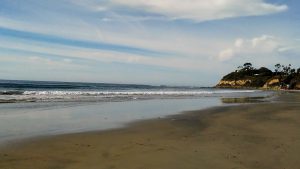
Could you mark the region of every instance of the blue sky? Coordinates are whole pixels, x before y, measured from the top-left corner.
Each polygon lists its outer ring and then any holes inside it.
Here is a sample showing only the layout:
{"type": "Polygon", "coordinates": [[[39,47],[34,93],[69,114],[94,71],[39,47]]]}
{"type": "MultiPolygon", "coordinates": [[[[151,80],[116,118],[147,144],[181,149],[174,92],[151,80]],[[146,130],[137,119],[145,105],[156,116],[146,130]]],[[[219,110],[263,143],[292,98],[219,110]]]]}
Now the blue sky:
{"type": "Polygon", "coordinates": [[[300,11],[300,2],[295,0],[188,0],[184,1],[178,0],[55,0],[0,0],[0,79],[48,80],[94,82],[128,83],[207,86],[214,85],[224,75],[245,62],[252,62],[256,67],[265,66],[272,68],[276,63],[291,64],[296,67],[300,67],[300,11]]]}

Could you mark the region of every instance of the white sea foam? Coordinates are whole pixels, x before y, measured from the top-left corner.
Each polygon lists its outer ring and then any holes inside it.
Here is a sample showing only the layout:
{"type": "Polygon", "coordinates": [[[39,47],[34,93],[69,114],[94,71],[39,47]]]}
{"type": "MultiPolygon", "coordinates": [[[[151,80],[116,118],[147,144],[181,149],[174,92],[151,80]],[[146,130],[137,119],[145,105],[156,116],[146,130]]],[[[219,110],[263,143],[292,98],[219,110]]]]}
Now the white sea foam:
{"type": "Polygon", "coordinates": [[[202,97],[213,97],[232,96],[249,94],[260,91],[256,90],[231,90],[225,89],[227,90],[219,89],[202,89],[194,90],[196,89],[184,90],[172,90],[168,89],[166,90],[133,90],[113,91],[115,90],[107,91],[97,91],[83,90],[79,91],[65,90],[55,90],[33,91],[24,91],[22,94],[18,93],[10,95],[0,95],[0,102],[30,102],[35,101],[33,102],[40,101],[114,101],[137,100],[142,99],[165,98],[202,97]]]}
{"type": "Polygon", "coordinates": [[[51,96],[49,95],[58,96],[62,96],[66,95],[77,96],[75,95],[81,96],[79,95],[88,96],[107,96],[112,95],[110,96],[119,95],[123,95],[127,96],[136,95],[145,95],[143,96],[152,95],[180,95],[185,96],[196,95],[217,94],[241,93],[248,93],[257,92],[257,90],[217,90],[213,91],[199,90],[177,91],[161,91],[157,90],[159,91],[26,91],[22,94],[27,95],[46,95],[51,96]]]}

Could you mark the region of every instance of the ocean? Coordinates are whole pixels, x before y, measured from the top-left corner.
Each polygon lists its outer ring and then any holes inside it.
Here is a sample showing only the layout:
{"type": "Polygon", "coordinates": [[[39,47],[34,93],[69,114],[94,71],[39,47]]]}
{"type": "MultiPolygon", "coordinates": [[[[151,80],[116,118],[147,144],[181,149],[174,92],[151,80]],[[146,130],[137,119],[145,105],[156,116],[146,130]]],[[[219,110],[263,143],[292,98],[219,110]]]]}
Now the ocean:
{"type": "Polygon", "coordinates": [[[132,122],[142,120],[161,118],[187,111],[204,109],[215,106],[225,106],[236,100],[231,98],[267,98],[272,97],[275,93],[268,91],[252,90],[221,89],[202,87],[155,86],[149,85],[126,84],[86,83],[62,82],[17,81],[6,80],[0,80],[0,142],[1,144],[22,139],[44,136],[71,133],[105,130],[123,127],[132,122]]]}
{"type": "Polygon", "coordinates": [[[131,100],[152,99],[180,98],[203,97],[229,97],[250,96],[258,94],[259,90],[243,90],[221,89],[198,87],[189,87],[167,86],[153,86],[149,85],[127,84],[91,83],[60,82],[27,81],[0,80],[0,103],[29,102],[102,102],[125,101],[131,100]]]}

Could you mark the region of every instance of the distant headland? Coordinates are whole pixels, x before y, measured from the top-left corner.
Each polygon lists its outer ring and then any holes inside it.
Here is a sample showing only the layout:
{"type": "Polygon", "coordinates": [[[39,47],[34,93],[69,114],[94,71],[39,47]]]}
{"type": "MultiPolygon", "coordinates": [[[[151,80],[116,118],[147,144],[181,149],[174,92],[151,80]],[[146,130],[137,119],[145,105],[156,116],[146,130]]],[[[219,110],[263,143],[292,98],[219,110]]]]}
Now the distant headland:
{"type": "Polygon", "coordinates": [[[242,66],[239,66],[238,69],[224,76],[216,86],[220,88],[253,88],[272,89],[276,90],[283,89],[300,90],[300,68],[296,69],[291,67],[291,64],[287,65],[276,64],[273,71],[265,67],[262,67],[258,69],[253,67],[251,63],[246,63],[242,66]]]}

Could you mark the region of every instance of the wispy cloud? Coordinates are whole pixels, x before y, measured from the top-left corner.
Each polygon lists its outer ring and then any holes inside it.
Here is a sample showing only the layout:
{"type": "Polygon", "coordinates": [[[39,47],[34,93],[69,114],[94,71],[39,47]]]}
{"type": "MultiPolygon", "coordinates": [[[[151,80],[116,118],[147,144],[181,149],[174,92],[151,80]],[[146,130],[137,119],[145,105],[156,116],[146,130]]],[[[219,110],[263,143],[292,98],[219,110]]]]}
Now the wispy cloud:
{"type": "Polygon", "coordinates": [[[111,4],[118,6],[118,5],[132,8],[133,9],[142,9],[150,13],[165,16],[172,20],[177,19],[187,19],[192,20],[198,22],[212,20],[245,16],[256,16],[282,12],[288,9],[288,5],[280,5],[268,3],[263,0],[209,0],[211,1],[203,0],[184,0],[186,1],[178,0],[150,0],[111,0],[110,3],[111,4]]]}
{"type": "Polygon", "coordinates": [[[154,51],[146,49],[134,47],[123,45],[114,44],[97,42],[72,39],[63,38],[63,37],[54,36],[43,34],[28,32],[9,29],[1,28],[0,26],[0,35],[9,37],[13,37],[23,39],[38,41],[51,43],[58,44],[73,46],[78,47],[82,47],[94,49],[100,49],[112,51],[122,52],[126,53],[141,54],[147,56],[165,56],[169,54],[165,53],[161,53],[157,51],[154,51]]]}
{"type": "Polygon", "coordinates": [[[73,46],[51,44],[43,42],[31,42],[29,43],[17,42],[7,39],[6,41],[0,44],[0,48],[6,49],[11,51],[15,51],[29,54],[30,55],[43,55],[43,57],[53,57],[60,58],[64,60],[70,60],[74,59],[84,61],[84,60],[98,62],[110,63],[119,62],[119,63],[136,64],[153,66],[166,67],[187,70],[192,70],[209,69],[210,67],[206,64],[210,60],[202,58],[196,58],[192,59],[188,57],[180,57],[176,56],[172,57],[148,57],[143,55],[133,54],[115,51],[111,51],[73,46]]]}

